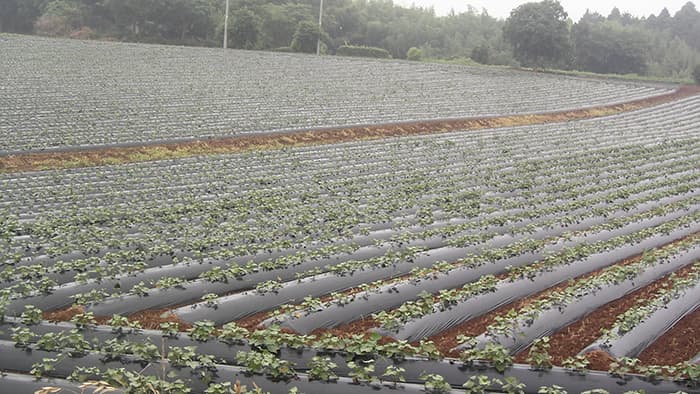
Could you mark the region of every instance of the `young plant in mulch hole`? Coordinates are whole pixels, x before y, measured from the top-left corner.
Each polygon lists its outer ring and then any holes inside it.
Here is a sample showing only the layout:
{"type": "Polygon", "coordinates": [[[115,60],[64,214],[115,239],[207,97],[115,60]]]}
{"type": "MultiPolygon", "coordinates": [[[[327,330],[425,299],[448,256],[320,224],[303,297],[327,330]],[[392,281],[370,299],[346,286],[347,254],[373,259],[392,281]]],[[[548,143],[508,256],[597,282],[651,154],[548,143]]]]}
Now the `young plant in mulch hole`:
{"type": "Polygon", "coordinates": [[[567,392],[564,387],[562,387],[557,385],[553,385],[551,386],[541,386],[537,392],[539,394],[567,394],[567,392]]]}
{"type": "Polygon", "coordinates": [[[60,340],[63,345],[63,347],[69,349],[67,352],[70,357],[79,357],[94,349],[93,348],[92,344],[85,339],[80,329],[72,329],[66,333],[60,333],[60,340]]]}
{"type": "Polygon", "coordinates": [[[513,360],[508,350],[500,344],[493,343],[489,343],[482,349],[477,348],[477,340],[473,337],[468,337],[460,334],[457,338],[458,342],[467,347],[460,354],[460,360],[467,365],[483,368],[490,366],[502,373],[513,364],[513,360]]]}
{"type": "Polygon", "coordinates": [[[545,336],[534,341],[529,351],[528,357],[526,361],[531,365],[532,369],[537,370],[547,370],[552,368],[552,361],[551,357],[548,352],[550,346],[549,341],[549,337],[545,336]]]}
{"type": "Polygon", "coordinates": [[[334,373],[333,369],[337,368],[337,364],[331,361],[330,357],[314,356],[309,364],[309,368],[308,375],[310,380],[318,380],[328,382],[333,382],[338,380],[338,376],[334,373]]]}
{"type": "Polygon", "coordinates": [[[49,351],[47,352],[60,351],[63,347],[63,333],[61,332],[59,333],[49,332],[44,334],[37,340],[36,345],[40,350],[49,351]]]}
{"type": "Polygon", "coordinates": [[[308,312],[312,312],[319,311],[323,310],[324,304],[320,299],[314,297],[308,296],[304,297],[303,301],[299,304],[299,308],[303,311],[308,312]]]}
{"type": "Polygon", "coordinates": [[[467,394],[485,394],[489,388],[495,385],[502,385],[502,382],[498,379],[491,379],[487,376],[483,375],[475,375],[470,377],[468,381],[463,384],[462,386],[467,394]]]}
{"type": "Polygon", "coordinates": [[[151,289],[142,281],[132,287],[129,293],[135,295],[142,297],[144,296],[148,296],[148,291],[151,289]]]}
{"type": "Polygon", "coordinates": [[[497,378],[493,378],[483,375],[476,375],[469,378],[462,386],[467,394],[484,394],[495,391],[502,392],[508,394],[525,394],[526,385],[514,377],[506,377],[503,381],[497,378]],[[500,385],[500,390],[495,389],[500,385]]]}
{"type": "Polygon", "coordinates": [[[381,377],[387,377],[387,380],[393,383],[393,388],[397,388],[398,383],[406,381],[404,376],[405,370],[404,368],[398,367],[394,365],[388,365],[381,377]]]}
{"type": "MultiPolygon", "coordinates": [[[[253,390],[249,390],[246,386],[241,384],[239,380],[234,383],[229,382],[215,383],[211,383],[208,387],[204,392],[206,394],[264,394],[264,391],[259,387],[255,384],[253,390]]],[[[297,394],[297,391],[293,391],[297,387],[293,387],[289,392],[291,394],[297,394]]]]}
{"type": "Polygon", "coordinates": [[[297,375],[293,368],[293,363],[289,361],[280,359],[274,354],[265,351],[259,352],[254,351],[248,352],[239,351],[236,355],[236,362],[245,367],[245,372],[250,375],[258,374],[267,376],[273,380],[280,381],[286,381],[295,378],[297,375]]]}
{"type": "Polygon", "coordinates": [[[682,380],[692,384],[696,386],[700,385],[700,364],[695,364],[691,362],[683,362],[669,368],[669,373],[675,372],[676,374],[677,380],[682,380]]]}
{"type": "Polygon", "coordinates": [[[249,332],[246,328],[238,326],[235,322],[230,322],[223,325],[218,335],[218,339],[222,342],[232,345],[236,344],[241,345],[245,343],[245,339],[249,336],[249,332]]]}
{"type": "MultiPolygon", "coordinates": [[[[76,366],[75,368],[67,378],[68,381],[79,383],[83,383],[93,379],[101,377],[102,373],[98,367],[88,367],[76,366]]],[[[103,392],[108,392],[107,390],[103,392]]]]}
{"type": "Polygon", "coordinates": [[[375,359],[370,359],[364,360],[351,361],[346,364],[350,369],[348,375],[352,380],[354,384],[373,384],[380,383],[376,376],[373,375],[375,371],[375,359]]]}
{"type": "Polygon", "coordinates": [[[575,355],[577,356],[565,358],[562,362],[562,367],[566,369],[571,374],[585,375],[587,371],[588,366],[590,365],[590,361],[586,357],[582,355],[575,355]]]}
{"type": "Polygon", "coordinates": [[[177,338],[179,334],[180,330],[180,325],[176,322],[162,322],[159,326],[163,337],[168,338],[177,338]]]}
{"type": "Polygon", "coordinates": [[[217,294],[213,293],[208,293],[201,297],[201,300],[205,302],[205,306],[209,308],[216,309],[218,308],[218,303],[217,299],[220,297],[217,294]]]}
{"type": "Polygon", "coordinates": [[[215,334],[216,328],[214,322],[208,320],[204,320],[195,322],[191,328],[187,330],[188,335],[193,339],[200,342],[205,342],[209,340],[215,334]]]}
{"type": "Polygon", "coordinates": [[[345,338],[339,337],[329,332],[324,332],[314,340],[311,347],[318,349],[322,349],[326,353],[334,353],[342,351],[345,349],[345,338]]]}
{"type": "Polygon", "coordinates": [[[183,347],[171,346],[167,355],[167,360],[169,361],[170,365],[177,368],[190,366],[190,364],[196,357],[196,347],[194,346],[183,347]]]}
{"type": "Polygon", "coordinates": [[[383,355],[395,361],[403,361],[407,356],[411,356],[416,354],[419,351],[405,340],[401,340],[399,341],[394,341],[388,342],[383,345],[380,345],[379,352],[383,355]]]}
{"type": "Polygon", "coordinates": [[[28,328],[24,327],[13,327],[12,330],[11,338],[17,348],[27,348],[31,344],[32,340],[36,338],[37,335],[28,328]]]}
{"type": "Polygon", "coordinates": [[[444,379],[444,377],[438,374],[424,374],[420,376],[420,379],[424,380],[424,389],[426,393],[433,394],[445,394],[450,393],[452,389],[450,384],[444,379]]]}
{"type": "Polygon", "coordinates": [[[666,374],[665,368],[661,366],[655,365],[648,365],[644,366],[639,366],[635,369],[638,373],[643,375],[648,381],[653,382],[662,379],[666,374]]]}
{"type": "Polygon", "coordinates": [[[129,318],[116,314],[114,314],[107,322],[108,325],[111,326],[111,332],[115,334],[122,335],[129,333],[135,333],[142,329],[141,324],[137,321],[132,322],[127,319],[129,318]]]}
{"type": "Polygon", "coordinates": [[[379,344],[379,340],[381,339],[381,335],[373,333],[368,337],[363,336],[365,335],[359,334],[355,334],[350,337],[346,342],[346,351],[351,354],[358,356],[376,354],[379,344]]]}
{"type": "Polygon", "coordinates": [[[108,297],[117,294],[110,294],[103,289],[92,289],[91,291],[70,296],[74,301],[75,305],[87,305],[99,302],[107,298],[108,297]]]}
{"type": "Polygon", "coordinates": [[[212,283],[220,282],[227,283],[228,281],[227,271],[222,269],[222,268],[217,266],[208,271],[203,272],[198,278],[204,279],[212,283]]]}
{"type": "Polygon", "coordinates": [[[505,377],[504,382],[501,382],[502,386],[501,385],[501,389],[504,393],[511,394],[525,394],[526,385],[518,380],[517,378],[513,377],[505,377]]]}
{"type": "Polygon", "coordinates": [[[53,290],[58,284],[58,283],[51,279],[47,277],[43,277],[45,278],[41,278],[35,286],[40,293],[46,295],[50,294],[53,290]]]}
{"type": "Polygon", "coordinates": [[[110,368],[103,373],[103,378],[109,385],[128,389],[132,392],[144,392],[167,393],[187,393],[191,392],[191,388],[186,383],[179,379],[172,381],[164,380],[167,378],[173,378],[173,375],[159,377],[154,375],[145,375],[138,372],[129,371],[123,368],[110,368]]]}
{"type": "Polygon", "coordinates": [[[185,280],[179,277],[165,277],[160,279],[156,283],[156,287],[161,289],[178,288],[184,288],[184,284],[185,280]]]}
{"type": "Polygon", "coordinates": [[[187,367],[194,371],[199,379],[208,384],[212,380],[217,369],[215,361],[213,357],[209,355],[201,354],[196,353],[196,346],[190,346],[188,347],[172,347],[170,348],[166,358],[173,367],[178,368],[187,367]]]}
{"type": "Polygon", "coordinates": [[[258,283],[256,286],[256,290],[259,294],[263,295],[269,293],[277,294],[282,287],[281,279],[278,278],[277,280],[270,280],[258,283]]]}
{"type": "Polygon", "coordinates": [[[70,319],[71,323],[75,324],[76,328],[83,330],[88,327],[96,326],[97,322],[93,313],[94,312],[87,312],[85,313],[77,314],[70,319]]]}
{"type": "Polygon", "coordinates": [[[267,351],[272,353],[276,353],[284,346],[301,351],[313,337],[310,337],[290,334],[282,332],[280,326],[273,325],[265,329],[250,332],[248,339],[248,343],[253,347],[257,349],[267,351]]]}
{"type": "Polygon", "coordinates": [[[41,323],[43,319],[42,313],[41,309],[38,308],[33,305],[26,305],[24,310],[20,316],[21,322],[26,325],[30,326],[33,325],[37,325],[41,323]]]}
{"type": "Polygon", "coordinates": [[[132,350],[132,344],[129,342],[121,340],[117,338],[111,338],[103,343],[100,350],[103,355],[102,359],[106,362],[111,361],[117,360],[121,360],[124,355],[131,354],[132,350]]]}
{"type": "Polygon", "coordinates": [[[632,374],[639,363],[639,360],[635,358],[622,357],[611,363],[608,372],[610,375],[626,380],[630,378],[629,374],[632,374]]]}
{"type": "Polygon", "coordinates": [[[38,380],[44,377],[49,377],[54,370],[55,372],[55,366],[59,360],[58,358],[43,358],[41,362],[33,363],[31,367],[30,374],[34,376],[38,380]]]}
{"type": "Polygon", "coordinates": [[[441,359],[442,355],[437,347],[433,341],[425,340],[420,340],[418,347],[415,352],[415,354],[425,357],[429,359],[434,360],[441,359]]]}

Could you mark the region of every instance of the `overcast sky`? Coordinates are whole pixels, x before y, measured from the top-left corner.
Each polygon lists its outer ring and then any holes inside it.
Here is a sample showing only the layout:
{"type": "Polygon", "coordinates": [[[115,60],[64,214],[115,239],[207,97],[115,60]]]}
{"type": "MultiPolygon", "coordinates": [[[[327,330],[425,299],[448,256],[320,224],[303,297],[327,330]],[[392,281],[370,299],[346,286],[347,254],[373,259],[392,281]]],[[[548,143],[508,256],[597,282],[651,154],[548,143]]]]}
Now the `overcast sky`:
{"type": "MultiPolygon", "coordinates": [[[[652,13],[656,15],[666,6],[673,16],[688,0],[592,0],[584,1],[560,0],[565,10],[575,23],[584,14],[587,8],[607,16],[615,5],[623,13],[628,12],[635,16],[648,16],[652,13]]],[[[410,0],[394,0],[395,4],[407,6],[415,5],[421,7],[433,6],[438,15],[445,15],[453,9],[457,12],[467,11],[468,3],[480,10],[485,7],[490,16],[506,19],[512,9],[520,4],[528,2],[527,0],[410,0]]]]}

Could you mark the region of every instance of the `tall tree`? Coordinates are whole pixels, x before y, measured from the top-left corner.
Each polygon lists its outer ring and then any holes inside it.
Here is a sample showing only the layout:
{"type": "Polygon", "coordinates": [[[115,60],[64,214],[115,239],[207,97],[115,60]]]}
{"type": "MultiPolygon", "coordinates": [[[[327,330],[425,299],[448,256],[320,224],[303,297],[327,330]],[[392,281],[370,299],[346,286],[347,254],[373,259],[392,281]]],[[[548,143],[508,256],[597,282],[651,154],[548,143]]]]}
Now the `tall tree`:
{"type": "Polygon", "coordinates": [[[568,22],[568,15],[558,1],[552,0],[544,0],[538,3],[528,3],[521,5],[512,11],[504,26],[504,37],[512,45],[515,57],[525,66],[542,67],[562,67],[567,65],[570,52],[570,46],[568,22]]]}
{"type": "Polygon", "coordinates": [[[613,73],[626,74],[630,73],[645,74],[647,69],[646,55],[649,51],[647,40],[647,36],[640,28],[622,25],[620,19],[603,18],[599,15],[586,13],[582,18],[572,29],[572,35],[574,46],[575,65],[577,69],[599,73],[613,73]]]}
{"type": "Polygon", "coordinates": [[[154,22],[157,23],[161,35],[169,40],[173,40],[181,42],[187,42],[193,39],[194,37],[205,38],[213,33],[211,16],[212,10],[208,0],[169,0],[160,6],[162,7],[158,13],[154,15],[154,22]]]}
{"type": "Polygon", "coordinates": [[[87,6],[82,2],[78,0],[51,0],[42,7],[43,12],[40,18],[34,23],[35,31],[40,34],[51,35],[66,35],[80,28],[84,23],[88,10],[87,6]]]}
{"type": "Polygon", "coordinates": [[[231,27],[229,39],[233,48],[244,49],[256,49],[258,45],[260,33],[260,22],[257,16],[247,8],[243,8],[243,9],[236,11],[233,16],[233,22],[231,27]]]}
{"type": "Polygon", "coordinates": [[[684,40],[693,47],[700,50],[700,12],[698,12],[695,6],[692,2],[688,2],[673,16],[673,30],[676,35],[684,40]]]}
{"type": "Polygon", "coordinates": [[[291,46],[292,39],[298,25],[302,21],[314,22],[313,13],[311,7],[306,4],[297,4],[293,3],[283,4],[277,4],[269,3],[261,6],[255,13],[261,17],[261,47],[271,49],[291,46]]]}
{"type": "Polygon", "coordinates": [[[316,51],[319,38],[327,42],[327,35],[324,35],[317,24],[307,21],[301,21],[298,25],[293,37],[291,47],[295,52],[312,53],[316,51]]]}
{"type": "Polygon", "coordinates": [[[0,32],[3,31],[18,33],[32,33],[34,21],[41,15],[45,0],[0,0],[0,32]]]}
{"type": "Polygon", "coordinates": [[[104,5],[114,20],[118,28],[130,36],[137,37],[149,34],[146,30],[146,23],[156,8],[155,0],[104,0],[104,5]]]}

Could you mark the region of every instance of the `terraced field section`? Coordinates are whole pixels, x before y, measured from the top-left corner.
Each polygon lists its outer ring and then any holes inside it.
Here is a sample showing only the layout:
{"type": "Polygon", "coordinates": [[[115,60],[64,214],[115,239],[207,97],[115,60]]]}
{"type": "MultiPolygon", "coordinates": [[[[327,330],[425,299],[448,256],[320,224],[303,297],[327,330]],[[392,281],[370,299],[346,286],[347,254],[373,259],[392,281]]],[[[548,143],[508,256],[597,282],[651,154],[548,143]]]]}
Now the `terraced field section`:
{"type": "MultiPolygon", "coordinates": [[[[602,118],[554,124],[505,128],[101,167],[0,175],[0,275],[5,316],[0,332],[0,369],[64,379],[103,379],[111,384],[156,385],[164,392],[185,385],[196,391],[225,392],[227,381],[277,392],[366,391],[397,386],[399,391],[499,390],[503,392],[580,392],[592,389],[654,393],[699,392],[700,248],[700,97],[696,96],[654,107],[602,118]],[[148,379],[162,377],[171,385],[148,379]]],[[[560,85],[541,95],[532,88],[532,100],[515,109],[524,111],[618,99],[651,93],[599,82],[559,79],[556,84],[574,84],[591,94],[557,96],[560,85]],[[613,89],[612,96],[600,95],[604,86],[613,89]]],[[[220,58],[212,67],[238,61],[270,67],[263,54],[232,53],[230,59],[204,49],[184,61],[175,55],[186,53],[175,47],[173,63],[220,58]]],[[[363,67],[363,60],[316,60],[289,55],[291,81],[303,62],[326,62],[363,67]]],[[[501,98],[497,89],[492,101],[456,103],[454,108],[486,114],[501,98]]],[[[456,69],[420,65],[431,85],[439,86],[440,76],[456,69]]],[[[418,116],[419,100],[403,93],[402,117],[418,116]]],[[[92,102],[96,107],[128,109],[130,100],[101,106],[114,82],[92,102]]],[[[104,143],[86,136],[54,142],[59,145],[104,143]]],[[[146,55],[164,48],[126,45],[123,50],[146,55]]],[[[65,46],[85,46],[88,51],[113,44],[63,42],[65,46]]],[[[23,38],[40,51],[54,41],[23,38]]],[[[347,95],[361,106],[367,92],[351,90],[347,95]]],[[[159,95],[158,113],[168,113],[167,95],[159,95]]],[[[167,87],[156,78],[150,78],[149,93],[167,87]]],[[[69,97],[46,94],[56,106],[69,97]]],[[[440,115],[466,115],[448,107],[440,115]]],[[[7,384],[21,384],[22,377],[11,375],[7,384]]],[[[387,69],[409,67],[403,63],[388,63],[387,69]]],[[[129,140],[132,130],[112,137],[129,140]]],[[[10,141],[11,149],[33,147],[10,141]]],[[[284,116],[267,112],[267,120],[284,116]]],[[[290,126],[257,124],[267,128],[290,126]]]]}
{"type": "Polygon", "coordinates": [[[100,42],[88,42],[7,35],[0,35],[2,54],[0,61],[0,155],[36,151],[147,144],[215,138],[323,127],[374,124],[423,120],[547,112],[623,102],[667,93],[673,89],[610,81],[582,79],[501,69],[412,63],[403,61],[383,61],[270,53],[100,42]]]}

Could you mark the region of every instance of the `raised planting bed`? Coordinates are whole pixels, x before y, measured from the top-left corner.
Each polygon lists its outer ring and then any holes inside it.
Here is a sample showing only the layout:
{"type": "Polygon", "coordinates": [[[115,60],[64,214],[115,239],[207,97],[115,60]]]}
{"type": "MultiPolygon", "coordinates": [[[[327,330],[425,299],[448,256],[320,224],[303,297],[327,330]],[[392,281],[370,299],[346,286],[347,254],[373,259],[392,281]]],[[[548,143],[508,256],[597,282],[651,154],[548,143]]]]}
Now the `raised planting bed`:
{"type": "Polygon", "coordinates": [[[297,55],[293,54],[240,51],[222,52],[214,49],[92,42],[4,35],[4,54],[0,69],[9,79],[3,103],[3,122],[0,132],[5,137],[0,144],[0,154],[51,149],[141,144],[155,141],[192,140],[267,131],[473,116],[499,115],[569,109],[628,101],[665,93],[672,89],[628,83],[575,78],[502,69],[297,55]]]}

